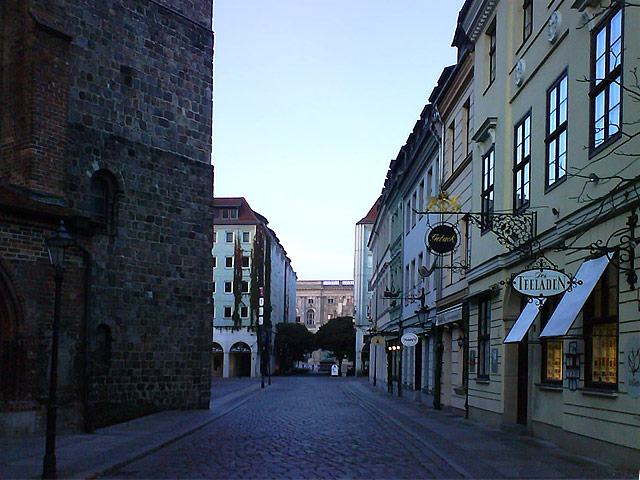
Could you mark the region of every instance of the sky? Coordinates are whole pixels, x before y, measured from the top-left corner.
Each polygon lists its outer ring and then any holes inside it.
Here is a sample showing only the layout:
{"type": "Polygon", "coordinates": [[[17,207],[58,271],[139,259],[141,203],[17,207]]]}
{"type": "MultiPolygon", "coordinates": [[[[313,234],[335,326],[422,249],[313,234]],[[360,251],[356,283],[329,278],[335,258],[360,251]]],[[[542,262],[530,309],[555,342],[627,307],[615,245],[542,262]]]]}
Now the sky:
{"type": "Polygon", "coordinates": [[[353,280],[355,224],[364,217],[381,193],[389,162],[395,158],[412,130],[443,68],[455,63],[456,51],[451,46],[461,0],[214,0],[215,57],[213,166],[215,170],[214,191],[215,197],[245,197],[253,209],[266,217],[290,258],[299,280],[353,280]]]}

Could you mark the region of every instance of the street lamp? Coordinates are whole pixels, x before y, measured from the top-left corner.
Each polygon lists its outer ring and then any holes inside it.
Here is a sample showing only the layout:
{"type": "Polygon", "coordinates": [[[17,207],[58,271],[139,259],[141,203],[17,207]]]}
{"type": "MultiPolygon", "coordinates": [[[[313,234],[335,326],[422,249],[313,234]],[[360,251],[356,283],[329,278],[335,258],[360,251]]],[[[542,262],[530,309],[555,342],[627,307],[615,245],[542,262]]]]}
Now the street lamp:
{"type": "Polygon", "coordinates": [[[55,269],[54,277],[55,281],[54,314],[52,329],[52,342],[50,376],[49,394],[47,410],[46,435],[46,448],[44,457],[42,479],[57,479],[55,447],[56,431],[57,407],[57,370],[59,339],[60,297],[65,265],[65,250],[75,244],[73,237],[66,231],[62,220],[59,229],[45,240],[50,262],[55,269]]]}

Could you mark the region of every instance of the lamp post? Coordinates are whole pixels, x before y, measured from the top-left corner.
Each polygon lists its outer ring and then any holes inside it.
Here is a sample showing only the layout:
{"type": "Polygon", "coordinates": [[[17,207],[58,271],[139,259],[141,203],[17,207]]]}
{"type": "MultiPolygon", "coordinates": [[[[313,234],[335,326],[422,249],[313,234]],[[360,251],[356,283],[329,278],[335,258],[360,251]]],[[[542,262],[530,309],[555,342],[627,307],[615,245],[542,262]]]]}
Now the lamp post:
{"type": "Polygon", "coordinates": [[[49,395],[47,409],[46,434],[46,445],[42,475],[42,479],[53,479],[57,478],[55,449],[57,409],[57,371],[59,340],[59,330],[61,290],[65,266],[65,252],[67,248],[75,244],[73,237],[66,230],[62,220],[59,229],[45,240],[50,262],[55,269],[54,277],[55,281],[54,314],[52,328],[52,342],[49,390],[49,395]]]}

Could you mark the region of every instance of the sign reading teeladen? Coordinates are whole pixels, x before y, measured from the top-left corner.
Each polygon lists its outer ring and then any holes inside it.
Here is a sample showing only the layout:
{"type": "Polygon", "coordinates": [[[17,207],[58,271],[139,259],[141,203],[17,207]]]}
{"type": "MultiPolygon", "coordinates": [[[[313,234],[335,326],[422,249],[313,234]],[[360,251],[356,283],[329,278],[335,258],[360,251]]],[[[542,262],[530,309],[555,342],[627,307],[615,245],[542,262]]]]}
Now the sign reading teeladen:
{"type": "Polygon", "coordinates": [[[526,270],[515,276],[511,282],[514,289],[524,295],[532,297],[551,297],[565,292],[571,285],[571,280],[568,275],[561,271],[553,269],[541,268],[526,270]]]}

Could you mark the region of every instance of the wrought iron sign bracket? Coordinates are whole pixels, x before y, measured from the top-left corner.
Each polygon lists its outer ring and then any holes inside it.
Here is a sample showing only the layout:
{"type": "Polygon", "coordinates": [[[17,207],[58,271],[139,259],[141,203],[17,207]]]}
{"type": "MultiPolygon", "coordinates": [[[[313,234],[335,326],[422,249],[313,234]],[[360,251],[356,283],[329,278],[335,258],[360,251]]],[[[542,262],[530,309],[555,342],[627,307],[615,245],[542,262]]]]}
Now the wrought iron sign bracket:
{"type": "MultiPolygon", "coordinates": [[[[457,220],[461,218],[466,220],[476,225],[482,231],[490,231],[494,233],[499,243],[511,251],[518,251],[527,256],[532,256],[533,252],[533,240],[537,234],[537,212],[533,211],[528,211],[517,213],[494,213],[450,211],[436,209],[421,212],[415,211],[418,214],[423,215],[434,214],[455,215],[457,220]]],[[[461,265],[455,268],[461,268],[461,265]]]]}
{"type": "Polygon", "coordinates": [[[615,254],[610,261],[625,273],[626,280],[632,291],[639,279],[635,270],[635,250],[637,245],[640,241],[640,237],[636,237],[636,229],[638,226],[638,216],[633,209],[627,219],[626,226],[613,232],[605,241],[599,239],[592,243],[586,246],[575,247],[562,245],[555,250],[560,251],[572,250],[577,251],[589,251],[590,255],[594,257],[601,256],[607,254],[615,254]]]}

